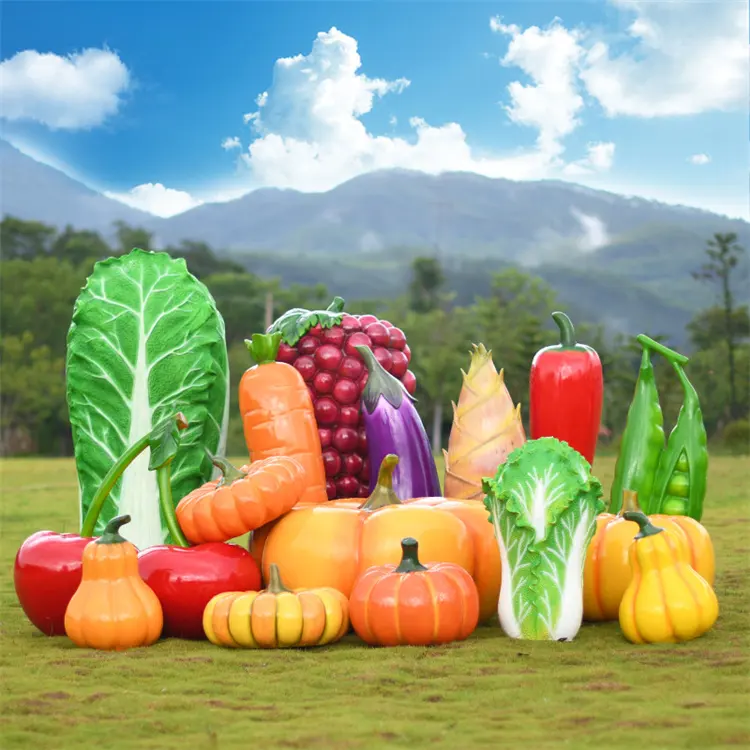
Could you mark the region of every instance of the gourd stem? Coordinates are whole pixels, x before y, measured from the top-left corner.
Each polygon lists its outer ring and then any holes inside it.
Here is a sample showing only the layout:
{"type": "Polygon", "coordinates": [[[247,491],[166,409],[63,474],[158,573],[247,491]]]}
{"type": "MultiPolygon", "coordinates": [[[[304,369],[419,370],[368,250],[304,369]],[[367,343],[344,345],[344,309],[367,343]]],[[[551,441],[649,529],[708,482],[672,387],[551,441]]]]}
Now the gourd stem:
{"type": "Polygon", "coordinates": [[[171,470],[170,466],[171,462],[168,462],[156,470],[159,495],[159,501],[163,517],[168,530],[177,546],[184,548],[190,547],[189,543],[185,537],[177,520],[174,508],[171,484],[171,470]]]}
{"type": "Polygon", "coordinates": [[[380,467],[377,482],[371,494],[360,507],[359,510],[373,511],[389,505],[399,505],[403,503],[395,492],[393,488],[393,473],[399,462],[399,458],[394,454],[389,454],[384,457],[380,467]]]}
{"type": "Polygon", "coordinates": [[[150,432],[131,446],[115,463],[106,475],[99,488],[93,498],[81,527],[80,535],[85,538],[93,536],[97,521],[107,498],[122,474],[138,455],[149,446],[150,432]]]}
{"type": "Polygon", "coordinates": [[[217,467],[221,472],[222,476],[219,485],[230,484],[239,479],[245,478],[246,474],[235,467],[224,457],[212,455],[207,448],[206,451],[213,465],[217,467]]]}
{"type": "Polygon", "coordinates": [[[641,531],[633,538],[639,539],[658,534],[662,532],[663,528],[653,525],[645,514],[640,511],[625,511],[622,516],[625,520],[637,522],[641,531]]]}
{"type": "Polygon", "coordinates": [[[98,544],[118,544],[125,543],[127,540],[119,534],[120,527],[132,521],[130,515],[125,514],[114,518],[109,521],[106,526],[101,537],[95,541],[98,544]]]}
{"type": "Polygon", "coordinates": [[[409,537],[403,539],[401,543],[402,553],[402,559],[399,565],[394,572],[399,573],[410,573],[428,571],[427,567],[421,564],[418,558],[418,543],[416,539],[409,537]]]}
{"type": "Polygon", "coordinates": [[[291,592],[291,590],[285,587],[283,584],[278,567],[276,563],[272,563],[270,566],[269,575],[269,582],[267,589],[270,593],[277,594],[285,592],[291,592]]]}
{"type": "Polygon", "coordinates": [[[625,489],[622,493],[622,506],[618,515],[623,516],[627,512],[642,512],[642,511],[638,503],[638,493],[632,490],[625,489]]]}
{"type": "Polygon", "coordinates": [[[551,316],[558,327],[560,332],[560,344],[563,349],[568,349],[575,348],[577,344],[575,337],[575,333],[573,325],[569,317],[564,312],[553,312],[551,316]]]}

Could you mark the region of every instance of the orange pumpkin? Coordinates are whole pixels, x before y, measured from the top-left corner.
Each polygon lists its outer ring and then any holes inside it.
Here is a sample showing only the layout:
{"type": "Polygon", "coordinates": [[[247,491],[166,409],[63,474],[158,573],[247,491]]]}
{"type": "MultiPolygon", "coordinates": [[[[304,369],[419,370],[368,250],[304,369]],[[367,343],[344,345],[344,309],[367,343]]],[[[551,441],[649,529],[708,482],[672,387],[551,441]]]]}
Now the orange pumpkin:
{"type": "Polygon", "coordinates": [[[129,515],[113,518],[107,525],[101,537],[91,542],[84,548],[82,560],[82,580],[66,609],[64,624],[67,636],[78,646],[106,650],[118,650],[151,645],[159,639],[163,626],[163,614],[160,602],[153,590],[139,576],[137,549],[119,534],[118,529],[131,520],[129,515]]]}
{"type": "Polygon", "coordinates": [[[368,569],[357,581],[351,595],[349,605],[351,623],[358,636],[370,645],[389,646],[403,645],[426,646],[466,639],[476,628],[479,615],[479,599],[476,585],[467,571],[458,564],[440,563],[424,566],[418,560],[418,541],[413,538],[406,538],[401,541],[402,557],[400,565],[388,564],[368,569]]]}
{"type": "MultiPolygon", "coordinates": [[[[597,518],[597,528],[588,548],[584,569],[584,621],[618,621],[620,603],[632,577],[629,555],[629,549],[639,529],[637,523],[623,519],[624,511],[639,511],[636,492],[625,490],[623,494],[622,508],[618,514],[602,513],[597,518]]],[[[654,515],[650,517],[651,522],[665,529],[677,542],[693,568],[712,585],[714,580],[715,560],[713,545],[705,528],[692,518],[679,516],[654,515]]]]}
{"type": "Polygon", "coordinates": [[[177,520],[186,538],[194,544],[228,541],[255,529],[283,515],[297,503],[306,488],[305,475],[301,464],[292,457],[276,456],[260,460],[239,470],[222,458],[212,457],[212,462],[223,472],[220,479],[207,482],[184,497],[179,503],[176,509],[177,520]]]}
{"type": "Polygon", "coordinates": [[[401,502],[392,487],[392,474],[399,460],[395,455],[385,457],[381,466],[377,485],[367,500],[355,499],[334,500],[323,504],[299,504],[279,520],[252,533],[251,551],[268,581],[270,565],[276,563],[283,578],[292,589],[334,587],[349,597],[357,577],[367,568],[389,563],[397,564],[401,557],[401,540],[410,535],[418,540],[423,560],[430,562],[450,562],[460,565],[473,576],[479,573],[484,618],[495,614],[499,593],[500,559],[493,528],[481,501],[455,501],[442,498],[426,498],[401,502]],[[483,564],[477,567],[475,560],[482,556],[483,564]],[[493,564],[497,573],[493,576],[488,571],[493,564]]]}

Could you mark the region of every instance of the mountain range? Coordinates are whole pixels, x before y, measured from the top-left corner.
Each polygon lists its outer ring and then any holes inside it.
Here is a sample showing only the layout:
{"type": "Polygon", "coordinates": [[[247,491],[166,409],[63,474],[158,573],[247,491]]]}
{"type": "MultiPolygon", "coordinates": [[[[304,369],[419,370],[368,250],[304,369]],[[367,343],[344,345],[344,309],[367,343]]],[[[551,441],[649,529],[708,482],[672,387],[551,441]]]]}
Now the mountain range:
{"type": "MultiPolygon", "coordinates": [[[[303,193],[292,190],[261,188],[231,202],[204,204],[166,220],[126,206],[25,155],[6,142],[0,141],[0,199],[2,214],[62,227],[96,230],[110,240],[116,219],[152,231],[157,247],[176,246],[183,240],[201,241],[258,274],[281,277],[283,283],[324,283],[335,293],[358,299],[400,294],[407,282],[406,264],[416,255],[437,254],[449,272],[450,282],[462,304],[488,291],[492,272],[511,265],[521,266],[548,282],[557,292],[558,300],[580,319],[604,323],[608,330],[633,334],[644,331],[666,335],[672,345],[686,347],[685,325],[699,309],[716,302],[716,289],[696,281],[691,274],[704,261],[705,243],[715,232],[735,232],[741,244],[750,249],[750,224],[704,211],[600,191],[561,181],[518,182],[463,173],[448,173],[437,176],[402,170],[388,170],[361,175],[324,193],[303,193]]],[[[750,295],[744,285],[739,296],[745,301],[750,295]]]]}

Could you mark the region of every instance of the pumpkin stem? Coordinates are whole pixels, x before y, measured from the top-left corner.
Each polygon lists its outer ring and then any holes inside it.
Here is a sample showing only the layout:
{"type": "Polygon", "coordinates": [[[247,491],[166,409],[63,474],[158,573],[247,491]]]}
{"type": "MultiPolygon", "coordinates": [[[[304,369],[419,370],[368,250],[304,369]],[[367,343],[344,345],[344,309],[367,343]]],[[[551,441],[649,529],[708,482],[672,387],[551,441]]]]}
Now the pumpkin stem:
{"type": "Polygon", "coordinates": [[[224,457],[212,455],[208,448],[204,448],[213,465],[219,469],[222,475],[218,486],[222,486],[226,484],[230,484],[237,480],[244,478],[247,474],[238,469],[233,465],[224,457]]]}
{"type": "Polygon", "coordinates": [[[126,514],[114,518],[107,523],[101,537],[95,541],[98,544],[120,544],[128,541],[119,534],[119,528],[131,521],[131,516],[126,514]]]}
{"type": "Polygon", "coordinates": [[[389,505],[401,505],[402,501],[395,492],[393,488],[393,473],[399,462],[399,458],[394,454],[389,454],[384,457],[380,467],[377,482],[372,492],[365,502],[360,506],[360,510],[373,511],[389,505]]]}
{"type": "Polygon", "coordinates": [[[291,592],[291,590],[285,587],[282,581],[278,567],[276,563],[271,563],[269,574],[269,583],[266,590],[273,594],[279,594],[285,592],[291,592]]]}
{"type": "Polygon", "coordinates": [[[651,523],[648,517],[642,511],[624,511],[623,516],[626,520],[638,523],[640,530],[638,534],[633,538],[640,539],[649,536],[658,534],[662,532],[664,528],[657,527],[651,523]]]}
{"type": "Polygon", "coordinates": [[[638,503],[638,492],[631,490],[623,490],[622,495],[622,506],[618,515],[623,516],[625,512],[643,512],[638,503]]]}
{"type": "Polygon", "coordinates": [[[418,558],[418,543],[416,539],[409,537],[401,540],[402,555],[402,559],[399,565],[394,572],[399,573],[409,573],[427,571],[427,567],[421,564],[418,558]]]}

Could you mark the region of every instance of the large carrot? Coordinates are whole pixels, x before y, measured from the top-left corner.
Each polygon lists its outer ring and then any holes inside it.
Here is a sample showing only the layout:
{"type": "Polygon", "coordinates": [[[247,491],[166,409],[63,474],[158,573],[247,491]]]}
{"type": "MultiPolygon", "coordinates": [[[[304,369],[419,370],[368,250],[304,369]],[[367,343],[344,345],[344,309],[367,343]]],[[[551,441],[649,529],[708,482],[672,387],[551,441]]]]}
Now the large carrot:
{"type": "Polygon", "coordinates": [[[462,499],[481,499],[484,495],[481,478],[494,476],[499,465],[504,463],[509,453],[523,444],[526,439],[520,415],[520,404],[515,407],[505,384],[503,369],[498,374],[490,353],[483,344],[474,345],[468,373],[463,372],[463,384],[458,404],[453,403],[454,415],[448,451],[444,451],[445,461],[445,472],[444,493],[446,497],[462,499]]]}
{"type": "Polygon", "coordinates": [[[297,460],[305,471],[306,488],[299,500],[303,503],[327,502],[326,480],[319,435],[310,393],[300,373],[291,365],[276,361],[282,333],[269,334],[254,334],[251,341],[245,342],[256,364],[243,374],[239,388],[239,404],[246,444],[252,462],[276,456],[288,456],[297,460]]]}

